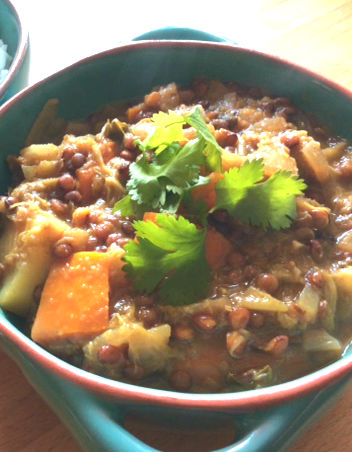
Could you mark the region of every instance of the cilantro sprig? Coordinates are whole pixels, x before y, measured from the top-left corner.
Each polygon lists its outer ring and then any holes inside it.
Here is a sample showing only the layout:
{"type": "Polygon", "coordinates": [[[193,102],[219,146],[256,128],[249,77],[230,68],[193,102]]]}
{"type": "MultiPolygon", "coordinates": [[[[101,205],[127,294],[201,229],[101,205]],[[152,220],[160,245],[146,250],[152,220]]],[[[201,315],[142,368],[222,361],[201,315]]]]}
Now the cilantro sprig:
{"type": "Polygon", "coordinates": [[[165,303],[172,305],[183,305],[192,303],[207,296],[211,279],[211,272],[205,257],[205,247],[206,229],[199,229],[192,223],[181,216],[177,218],[171,215],[159,214],[156,218],[156,222],[148,221],[134,221],[137,241],[131,241],[125,247],[126,253],[124,259],[126,263],[124,269],[134,285],[136,291],[150,293],[158,287],[159,298],[165,303]]]}
{"type": "Polygon", "coordinates": [[[260,227],[266,230],[269,226],[276,230],[288,228],[297,214],[296,209],[296,196],[302,194],[306,186],[303,180],[298,178],[287,171],[279,171],[264,181],[264,165],[262,160],[255,160],[251,162],[247,162],[240,168],[233,168],[224,174],[224,179],[219,181],[216,186],[216,197],[217,201],[213,210],[222,209],[226,209],[232,217],[236,218],[245,223],[260,227]]]}
{"type": "MultiPolygon", "coordinates": [[[[275,230],[287,228],[296,216],[296,196],[301,195],[306,187],[304,181],[286,171],[280,171],[265,180],[264,175],[264,164],[262,160],[247,161],[241,168],[233,168],[224,173],[215,186],[216,205],[210,210],[202,199],[196,201],[192,195],[192,190],[211,181],[202,171],[222,173],[221,160],[222,151],[203,118],[201,109],[197,107],[191,114],[183,115],[173,112],[155,114],[152,118],[153,132],[142,142],[137,143],[142,153],[139,159],[130,165],[130,177],[126,185],[128,194],[114,205],[114,211],[120,210],[122,216],[142,218],[146,211],[159,212],[155,221],[135,221],[136,239],[125,246],[124,267],[137,292],[150,293],[157,290],[161,301],[166,304],[181,305],[193,303],[207,296],[211,279],[211,272],[205,257],[205,250],[208,214],[218,209],[226,209],[230,215],[244,223],[260,227],[265,230],[270,227],[275,230]],[[197,130],[196,138],[190,141],[185,138],[184,127],[188,124],[197,130]],[[194,223],[179,215],[181,204],[183,210],[194,223]]],[[[210,189],[214,190],[214,185],[209,184],[210,189]]]]}
{"type": "Polygon", "coordinates": [[[120,210],[129,214],[151,210],[162,212],[176,213],[184,197],[189,190],[208,182],[208,178],[200,175],[201,167],[208,167],[212,170],[221,170],[221,148],[209,130],[203,118],[200,107],[196,108],[190,115],[182,116],[171,111],[167,113],[161,112],[152,116],[152,123],[155,131],[142,142],[137,142],[143,154],[140,159],[130,165],[130,177],[126,186],[128,193],[127,197],[115,204],[114,211],[120,210]],[[186,140],[183,131],[183,127],[186,123],[197,129],[197,136],[194,140],[188,141],[183,147],[178,143],[186,140]],[[146,150],[154,148],[155,152],[151,162],[146,150]]]}

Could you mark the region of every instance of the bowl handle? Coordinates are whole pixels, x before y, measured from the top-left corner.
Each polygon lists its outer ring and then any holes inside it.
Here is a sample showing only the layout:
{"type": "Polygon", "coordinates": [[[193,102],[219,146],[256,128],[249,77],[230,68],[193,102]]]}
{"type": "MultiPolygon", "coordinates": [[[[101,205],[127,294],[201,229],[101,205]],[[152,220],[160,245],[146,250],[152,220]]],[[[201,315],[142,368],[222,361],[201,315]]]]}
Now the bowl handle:
{"type": "Polygon", "coordinates": [[[217,36],[207,32],[200,30],[190,28],[182,27],[163,27],[165,28],[156,29],[142,34],[132,39],[133,41],[146,40],[195,40],[199,41],[222,42],[226,42],[235,45],[237,44],[233,41],[224,37],[217,36]]]}

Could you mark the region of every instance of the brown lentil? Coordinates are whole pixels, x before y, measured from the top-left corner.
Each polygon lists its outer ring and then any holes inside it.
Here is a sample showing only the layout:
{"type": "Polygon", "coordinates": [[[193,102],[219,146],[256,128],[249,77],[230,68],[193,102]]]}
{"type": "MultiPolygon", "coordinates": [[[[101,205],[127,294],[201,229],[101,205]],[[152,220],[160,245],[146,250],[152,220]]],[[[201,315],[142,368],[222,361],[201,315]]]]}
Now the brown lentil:
{"type": "Polygon", "coordinates": [[[270,294],[274,294],[279,287],[279,282],[276,276],[270,273],[262,273],[257,277],[256,282],[258,288],[270,294]]]}
{"type": "Polygon", "coordinates": [[[65,147],[67,148],[64,148],[62,156],[63,160],[66,162],[72,159],[72,157],[75,153],[76,152],[74,148],[70,147],[65,147]]]}
{"type": "Polygon", "coordinates": [[[118,240],[122,238],[122,237],[121,233],[110,233],[106,239],[106,244],[108,247],[115,243],[118,243],[118,240]]]}
{"type": "Polygon", "coordinates": [[[300,141],[300,139],[298,135],[286,134],[282,136],[281,137],[280,139],[281,143],[282,143],[290,149],[291,149],[296,146],[299,145],[300,141]]]}
{"type": "Polygon", "coordinates": [[[121,228],[124,233],[129,237],[134,237],[135,234],[135,230],[132,223],[129,221],[125,221],[121,223],[121,228]]]}
{"type": "Polygon", "coordinates": [[[126,347],[121,347],[123,346],[118,347],[111,345],[107,344],[109,345],[103,345],[99,348],[98,353],[98,360],[103,364],[121,364],[125,359],[126,347]]]}
{"type": "Polygon", "coordinates": [[[261,328],[265,323],[265,318],[264,314],[260,313],[261,312],[252,311],[250,315],[249,325],[255,328],[261,328]]]}
{"type": "Polygon", "coordinates": [[[310,214],[312,218],[313,223],[313,227],[320,230],[325,228],[328,226],[329,222],[329,215],[326,211],[317,209],[315,209],[310,211],[310,214]]]}
{"type": "Polygon", "coordinates": [[[129,150],[122,150],[120,154],[120,157],[123,158],[123,159],[131,162],[135,160],[136,154],[129,150]]]}
{"type": "Polygon", "coordinates": [[[158,308],[146,306],[142,306],[138,308],[136,315],[137,319],[142,322],[146,328],[150,328],[156,324],[160,319],[160,314],[157,309],[158,308]]]}
{"type": "Polygon", "coordinates": [[[72,165],[74,169],[77,169],[83,166],[87,159],[86,155],[83,154],[79,152],[78,152],[74,154],[71,159],[72,165]]]}
{"type": "Polygon", "coordinates": [[[89,251],[93,251],[98,247],[100,243],[98,239],[94,236],[89,236],[87,243],[87,250],[89,251]]]}
{"type": "Polygon", "coordinates": [[[58,183],[59,187],[66,192],[70,192],[71,191],[75,188],[76,184],[76,182],[72,175],[71,175],[67,173],[65,174],[64,174],[59,178],[58,183]]]}
{"type": "Polygon", "coordinates": [[[106,221],[97,225],[96,225],[92,228],[92,232],[93,234],[99,241],[104,242],[110,234],[112,234],[114,230],[114,225],[113,227],[112,223],[106,221]]]}
{"type": "Polygon", "coordinates": [[[197,327],[206,332],[212,332],[215,328],[217,324],[216,320],[215,319],[212,315],[208,314],[197,314],[193,316],[193,321],[197,327]]]}
{"type": "Polygon", "coordinates": [[[288,336],[284,335],[280,335],[273,338],[268,342],[264,348],[265,351],[275,356],[276,357],[283,355],[286,350],[288,346],[289,340],[288,336]]]}
{"type": "Polygon", "coordinates": [[[65,195],[65,201],[70,202],[71,202],[74,204],[79,204],[82,200],[82,196],[80,192],[76,190],[74,190],[67,192],[65,195]]]}
{"type": "Polygon", "coordinates": [[[244,353],[248,340],[248,332],[245,330],[237,330],[239,331],[234,331],[227,333],[226,338],[226,344],[228,352],[233,358],[239,358],[244,353]]]}
{"type": "Polygon", "coordinates": [[[246,328],[250,318],[250,313],[248,309],[241,307],[239,307],[229,312],[228,315],[229,320],[230,324],[233,329],[239,329],[246,328]]]}
{"type": "Polygon", "coordinates": [[[70,257],[73,253],[74,252],[73,248],[71,244],[66,242],[59,242],[55,244],[53,250],[55,257],[59,258],[61,259],[70,257]]]}
{"type": "Polygon", "coordinates": [[[312,270],[307,273],[307,279],[311,285],[312,285],[318,288],[322,288],[324,286],[325,282],[325,278],[323,274],[320,270],[312,270]]]}

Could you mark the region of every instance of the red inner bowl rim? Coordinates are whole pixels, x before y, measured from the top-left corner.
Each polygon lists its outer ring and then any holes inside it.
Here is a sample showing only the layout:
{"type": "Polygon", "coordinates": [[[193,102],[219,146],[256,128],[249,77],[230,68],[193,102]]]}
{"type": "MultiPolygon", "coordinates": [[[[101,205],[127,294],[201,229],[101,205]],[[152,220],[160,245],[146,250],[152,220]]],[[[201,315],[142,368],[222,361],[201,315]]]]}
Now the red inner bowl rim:
{"type": "MultiPolygon", "coordinates": [[[[113,398],[185,408],[247,410],[279,403],[316,391],[339,380],[352,370],[352,356],[341,359],[319,370],[300,378],[288,382],[265,388],[235,393],[205,394],[192,394],[152,389],[120,382],[96,375],[69,364],[51,354],[36,344],[5,319],[0,319],[0,333],[19,348],[24,354],[44,368],[69,381],[96,393],[113,398]]],[[[142,41],[125,45],[99,53],[81,60],[57,72],[32,86],[21,91],[0,108],[0,120],[2,115],[25,96],[51,80],[83,64],[107,56],[142,48],[159,47],[206,47],[224,49],[234,52],[254,54],[276,62],[307,75],[343,94],[352,103],[352,92],[336,83],[307,69],[278,57],[266,54],[255,50],[243,48],[227,44],[196,41],[183,41],[163,40],[161,41],[142,41]]]]}

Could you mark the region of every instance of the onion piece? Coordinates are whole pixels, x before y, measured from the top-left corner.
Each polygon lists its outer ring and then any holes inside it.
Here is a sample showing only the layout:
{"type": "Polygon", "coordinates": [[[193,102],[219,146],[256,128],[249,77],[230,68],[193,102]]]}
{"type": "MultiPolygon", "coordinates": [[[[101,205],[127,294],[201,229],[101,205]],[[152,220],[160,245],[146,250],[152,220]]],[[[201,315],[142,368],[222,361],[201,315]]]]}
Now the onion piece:
{"type": "Polygon", "coordinates": [[[341,355],[342,350],[342,346],[339,340],[331,335],[324,329],[309,329],[303,333],[303,347],[305,351],[310,352],[333,352],[341,355]]]}
{"type": "Polygon", "coordinates": [[[288,312],[288,307],[285,303],[263,291],[257,289],[253,287],[249,287],[244,293],[237,296],[236,300],[241,306],[251,310],[261,311],[284,312],[288,312]]]}
{"type": "Polygon", "coordinates": [[[297,305],[304,310],[305,314],[305,318],[308,323],[315,323],[317,317],[319,305],[320,297],[318,291],[313,288],[310,284],[306,284],[301,292],[297,301],[297,305]]]}

